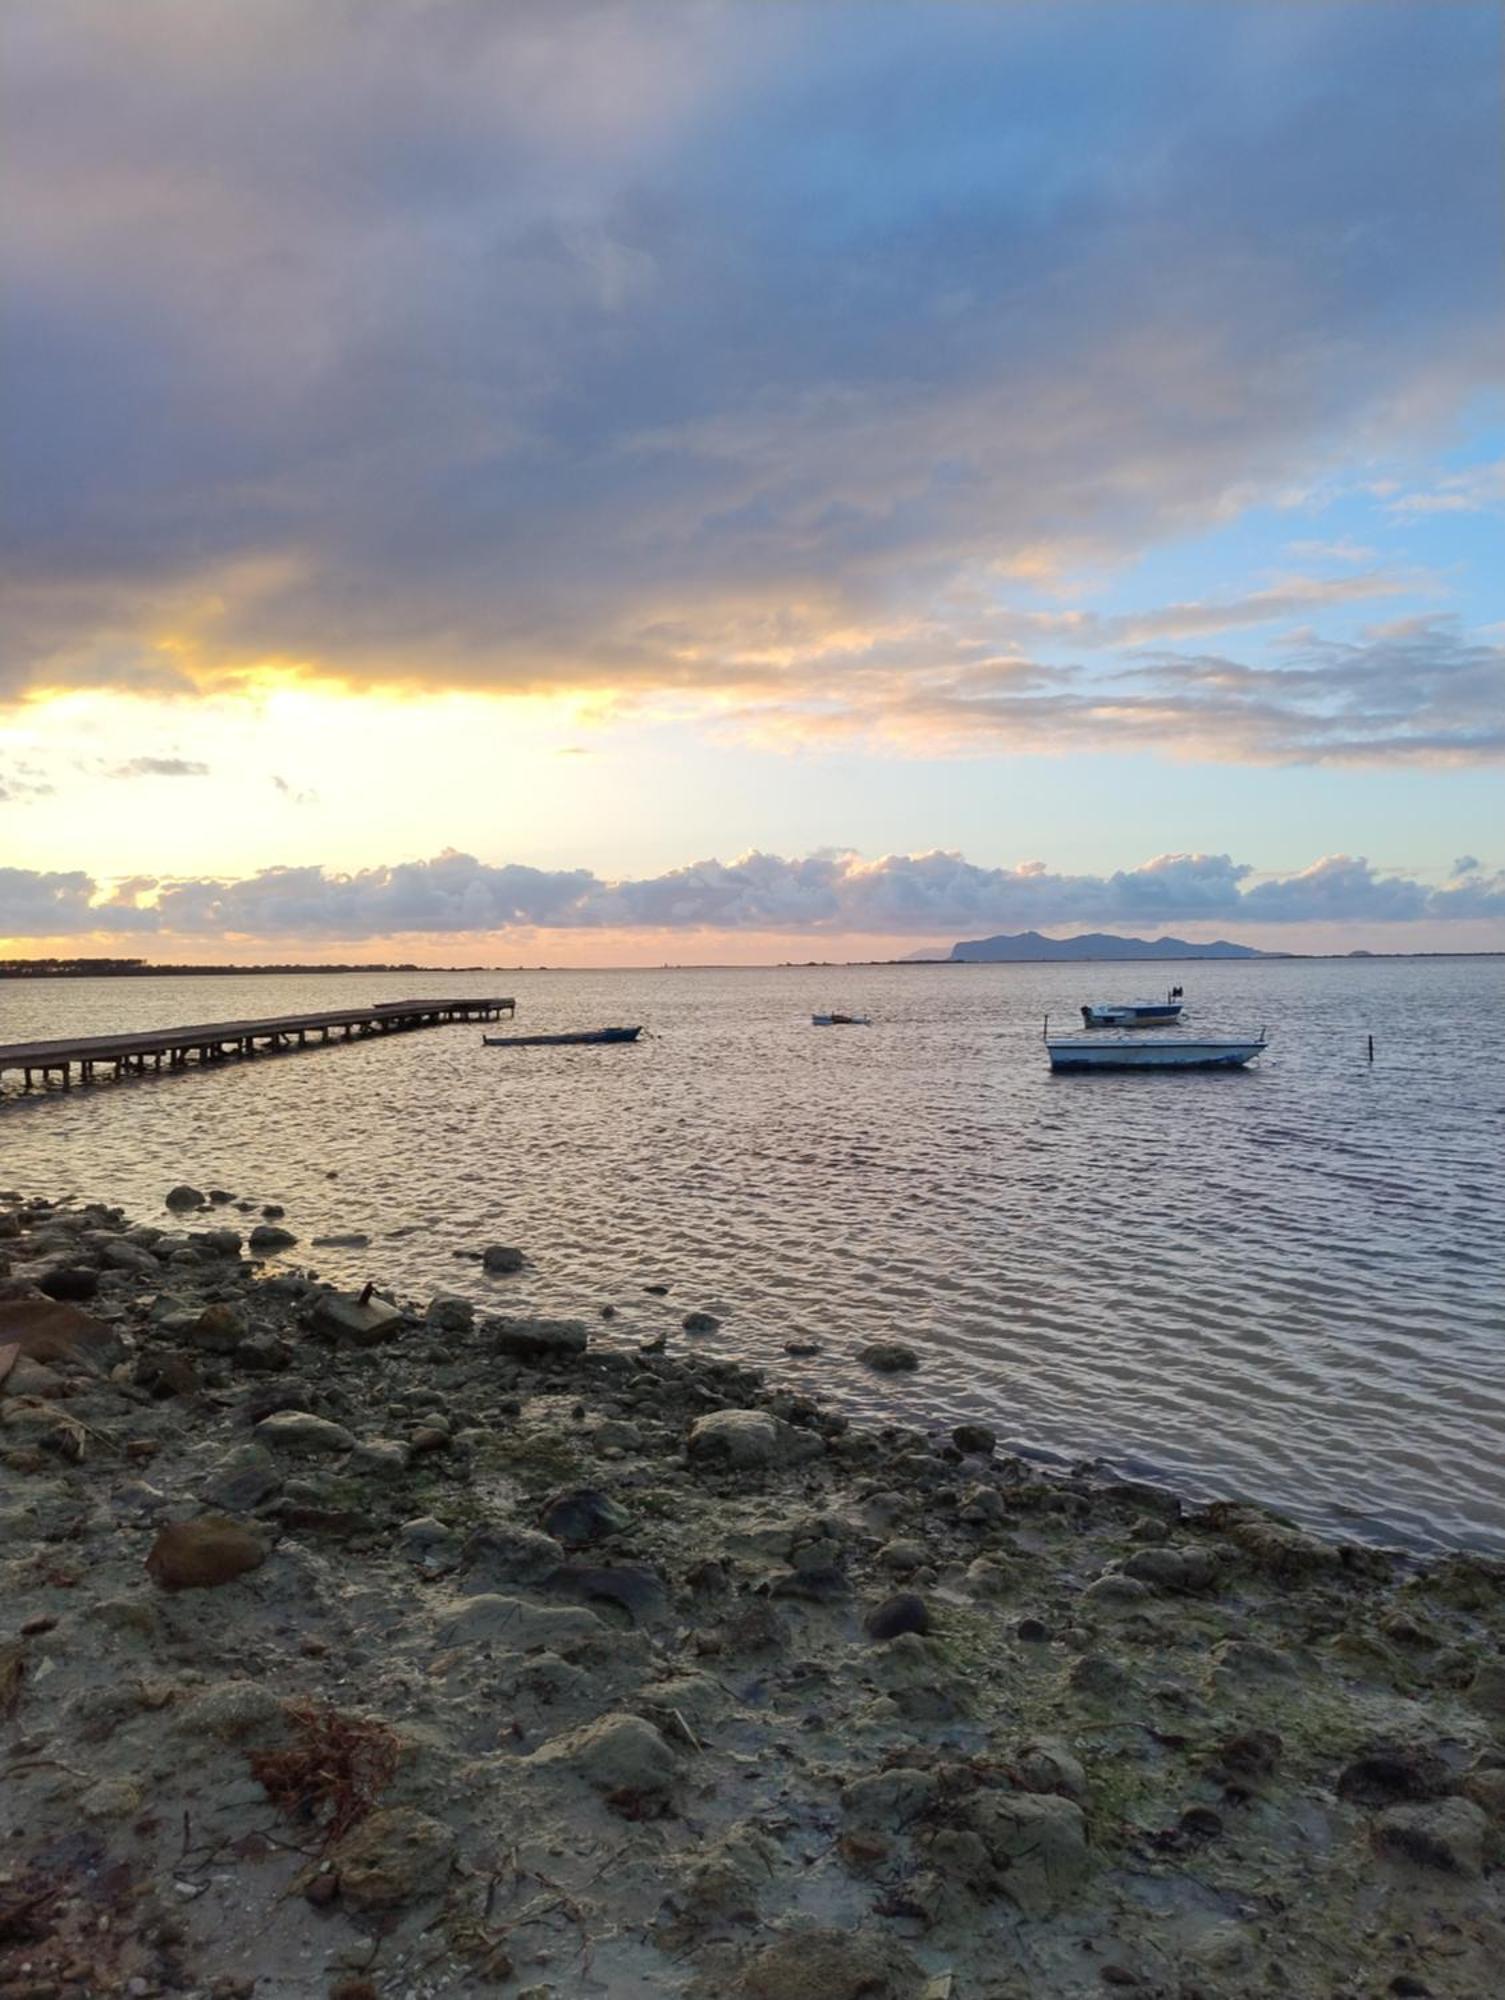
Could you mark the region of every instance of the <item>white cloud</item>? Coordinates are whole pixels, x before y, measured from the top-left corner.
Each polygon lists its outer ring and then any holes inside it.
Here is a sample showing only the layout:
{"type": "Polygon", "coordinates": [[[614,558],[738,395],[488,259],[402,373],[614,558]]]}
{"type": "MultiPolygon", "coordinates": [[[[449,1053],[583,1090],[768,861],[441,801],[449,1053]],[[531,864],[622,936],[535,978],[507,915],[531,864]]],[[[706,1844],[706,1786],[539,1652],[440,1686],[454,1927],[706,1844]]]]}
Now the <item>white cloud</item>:
{"type": "Polygon", "coordinates": [[[1148,926],[1498,918],[1505,915],[1505,875],[1473,868],[1441,888],[1377,869],[1362,857],[1329,856],[1294,874],[1250,883],[1252,868],[1224,854],[1168,854],[1108,875],[1058,873],[1037,860],[1010,867],[982,867],[951,851],[864,859],[852,852],[825,851],[794,859],[754,852],[733,861],[706,860],[653,877],[608,883],[590,872],[488,864],[460,852],[342,875],[315,866],[267,869],[246,878],[164,882],[136,877],[104,902],[90,876],[0,869],[0,932],[14,937],[150,931],[165,939],[329,941],[505,932],[649,931],[897,935],[1106,925],[1129,929],[1148,926]]]}

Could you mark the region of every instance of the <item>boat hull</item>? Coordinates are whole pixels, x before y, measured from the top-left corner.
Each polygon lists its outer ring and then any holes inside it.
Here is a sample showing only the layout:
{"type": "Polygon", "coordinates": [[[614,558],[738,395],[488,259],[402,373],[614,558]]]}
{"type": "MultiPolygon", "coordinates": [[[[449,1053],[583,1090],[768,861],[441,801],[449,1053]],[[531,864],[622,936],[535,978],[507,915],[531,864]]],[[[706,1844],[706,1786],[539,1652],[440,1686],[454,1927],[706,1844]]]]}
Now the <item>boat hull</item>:
{"type": "Polygon", "coordinates": [[[611,1028],[585,1032],[494,1037],[482,1036],[484,1045],[492,1047],[525,1047],[618,1044],[635,1042],[641,1033],[641,1027],[611,1028]]]}
{"type": "Polygon", "coordinates": [[[1195,1069],[1243,1067],[1267,1047],[1265,1040],[1194,1040],[1190,1038],[1166,1039],[1156,1042],[1136,1035],[1109,1042],[1100,1038],[1045,1041],[1052,1069],[1067,1072],[1143,1069],[1195,1069]]]}

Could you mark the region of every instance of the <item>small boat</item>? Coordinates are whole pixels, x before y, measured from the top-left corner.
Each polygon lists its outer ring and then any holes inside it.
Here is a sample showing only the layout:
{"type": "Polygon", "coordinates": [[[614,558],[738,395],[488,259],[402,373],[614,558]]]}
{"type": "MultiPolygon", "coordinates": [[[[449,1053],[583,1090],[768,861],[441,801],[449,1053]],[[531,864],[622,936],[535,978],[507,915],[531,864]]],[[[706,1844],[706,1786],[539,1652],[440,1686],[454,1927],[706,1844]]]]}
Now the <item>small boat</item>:
{"type": "Polygon", "coordinates": [[[1268,1047],[1263,1028],[1257,1037],[1159,1035],[1132,1033],[1056,1036],[1045,1035],[1045,1044],[1053,1071],[1242,1067],[1268,1047]]]}
{"type": "Polygon", "coordinates": [[[830,1012],[812,1014],[812,1025],[819,1026],[856,1025],[872,1025],[869,1015],[834,1011],[830,1012]]]}
{"type": "Polygon", "coordinates": [[[1081,1012],[1086,1028],[1132,1028],[1148,1026],[1167,1026],[1177,1022],[1183,1010],[1180,999],[1169,998],[1164,1002],[1145,1001],[1082,1006],[1081,1012]]]}
{"type": "Polygon", "coordinates": [[[635,1042],[643,1030],[639,1026],[629,1027],[614,1027],[588,1031],[548,1034],[534,1034],[481,1037],[485,1046],[516,1047],[555,1046],[635,1042]]]}

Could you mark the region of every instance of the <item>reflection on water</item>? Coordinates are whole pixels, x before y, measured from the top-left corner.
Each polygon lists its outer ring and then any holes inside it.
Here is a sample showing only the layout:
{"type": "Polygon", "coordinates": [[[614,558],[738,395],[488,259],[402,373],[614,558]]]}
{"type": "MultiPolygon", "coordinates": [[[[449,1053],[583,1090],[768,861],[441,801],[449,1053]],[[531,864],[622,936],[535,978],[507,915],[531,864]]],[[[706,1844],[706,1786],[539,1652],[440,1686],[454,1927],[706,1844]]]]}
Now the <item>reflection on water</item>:
{"type": "Polygon", "coordinates": [[[645,1023],[639,1046],[488,1051],[465,1026],[6,1102],[0,1110],[0,1181],[33,1192],[110,1197],[148,1218],[179,1179],[285,1204],[314,1267],[337,1280],[386,1279],[410,1296],[445,1288],[521,1309],[585,1312],[616,1304],[610,1337],[634,1341],[710,1306],[725,1324],[700,1344],[743,1355],[802,1385],[922,1422],[984,1415],[1017,1447],[1092,1456],[1199,1491],[1253,1493],[1325,1529],[1427,1545],[1505,1546],[1505,1389],[1500,1308],[1502,1043],[1498,960],[1194,964],[1176,969],[1195,1028],[1241,1033],[1268,1023],[1273,1047],[1250,1072],[1051,1077],[1038,1041],[1044,1016],[1162,986],[1170,968],[921,967],[845,971],[787,970],[0,983],[0,1040],[342,1006],[424,990],[517,992],[520,1029],[645,1023]],[[919,1376],[874,1382],[851,1357],[876,1337],[906,1339],[924,1354],[919,1376]],[[491,1280],[454,1254],[498,1241],[521,1245],[533,1261],[520,1277],[491,1280]],[[869,1009],[872,1028],[812,1030],[810,1012],[833,1003],[869,1009]],[[369,1231],[370,1250],[307,1250],[316,1234],[369,1231]],[[813,1333],[824,1345],[814,1360],[789,1360],[783,1342],[813,1333]]]}

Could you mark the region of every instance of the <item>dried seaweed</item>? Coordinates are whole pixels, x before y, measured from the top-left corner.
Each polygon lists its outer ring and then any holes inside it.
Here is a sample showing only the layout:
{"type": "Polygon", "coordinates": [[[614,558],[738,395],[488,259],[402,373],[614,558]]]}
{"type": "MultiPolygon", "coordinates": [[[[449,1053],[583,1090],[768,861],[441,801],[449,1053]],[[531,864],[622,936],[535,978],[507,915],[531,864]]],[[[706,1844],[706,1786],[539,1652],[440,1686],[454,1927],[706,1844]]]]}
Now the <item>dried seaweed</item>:
{"type": "Polygon", "coordinates": [[[398,1737],[386,1724],[372,1719],[346,1715],[332,1708],[303,1704],[292,1707],[287,1716],[296,1741],[289,1749],[249,1751],[250,1770],[275,1805],[297,1824],[317,1826],[323,1848],[336,1844],[372,1811],[396,1773],[399,1753],[398,1737]]]}

